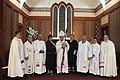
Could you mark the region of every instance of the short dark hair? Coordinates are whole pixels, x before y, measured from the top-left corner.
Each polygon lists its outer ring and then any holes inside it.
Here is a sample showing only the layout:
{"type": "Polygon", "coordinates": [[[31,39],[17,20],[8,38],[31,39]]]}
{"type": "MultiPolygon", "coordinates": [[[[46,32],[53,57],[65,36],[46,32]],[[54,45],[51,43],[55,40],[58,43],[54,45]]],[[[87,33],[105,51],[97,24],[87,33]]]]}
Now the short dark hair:
{"type": "Polygon", "coordinates": [[[54,36],[50,35],[49,34],[48,39],[51,37],[52,37],[54,36]]]}
{"type": "Polygon", "coordinates": [[[21,33],[21,31],[16,31],[15,34],[16,35],[19,33],[21,33]]]}
{"type": "Polygon", "coordinates": [[[97,39],[97,37],[94,37],[94,39],[97,39]]]}
{"type": "Polygon", "coordinates": [[[70,37],[72,35],[74,38],[74,34],[71,34],[70,34],[70,37]]]}

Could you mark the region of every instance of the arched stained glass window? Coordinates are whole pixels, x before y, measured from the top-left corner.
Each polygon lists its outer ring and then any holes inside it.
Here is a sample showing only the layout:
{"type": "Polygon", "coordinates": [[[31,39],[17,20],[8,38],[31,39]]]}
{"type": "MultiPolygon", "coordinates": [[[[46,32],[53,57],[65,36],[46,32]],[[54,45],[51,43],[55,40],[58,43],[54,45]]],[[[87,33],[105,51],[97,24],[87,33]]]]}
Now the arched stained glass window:
{"type": "Polygon", "coordinates": [[[54,16],[53,21],[54,22],[53,25],[53,37],[57,37],[57,27],[58,21],[57,23],[58,15],[58,8],[55,6],[53,10],[54,14],[52,15],[54,16]]]}
{"type": "Polygon", "coordinates": [[[72,23],[72,11],[71,7],[68,7],[67,10],[67,37],[69,37],[71,33],[72,23]]]}
{"type": "Polygon", "coordinates": [[[62,5],[61,4],[59,11],[59,33],[61,30],[65,32],[65,7],[62,5]]]}
{"type": "Polygon", "coordinates": [[[54,3],[57,5],[52,6],[52,32],[53,38],[58,39],[59,37],[59,33],[61,30],[65,32],[66,32],[66,28],[67,30],[67,38],[69,38],[71,33],[72,33],[72,11],[73,9],[71,5],[67,4],[67,7],[65,3],[59,3],[61,4],[54,3]]]}

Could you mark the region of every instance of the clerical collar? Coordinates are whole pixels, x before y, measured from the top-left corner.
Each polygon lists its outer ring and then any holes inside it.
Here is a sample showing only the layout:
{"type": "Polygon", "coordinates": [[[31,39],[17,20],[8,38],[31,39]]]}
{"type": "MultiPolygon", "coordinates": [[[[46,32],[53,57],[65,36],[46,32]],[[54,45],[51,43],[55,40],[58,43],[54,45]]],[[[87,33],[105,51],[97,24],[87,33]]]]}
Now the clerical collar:
{"type": "Polygon", "coordinates": [[[82,41],[82,43],[85,43],[87,41],[82,41]]]}
{"type": "Polygon", "coordinates": [[[66,40],[60,40],[60,42],[64,42],[66,40]]]}
{"type": "Polygon", "coordinates": [[[70,40],[71,43],[73,40],[70,40]]]}
{"type": "Polygon", "coordinates": [[[42,41],[42,39],[37,39],[40,41],[42,41]]]}
{"type": "Polygon", "coordinates": [[[21,41],[21,39],[17,37],[15,37],[13,38],[19,41],[21,41]]]}

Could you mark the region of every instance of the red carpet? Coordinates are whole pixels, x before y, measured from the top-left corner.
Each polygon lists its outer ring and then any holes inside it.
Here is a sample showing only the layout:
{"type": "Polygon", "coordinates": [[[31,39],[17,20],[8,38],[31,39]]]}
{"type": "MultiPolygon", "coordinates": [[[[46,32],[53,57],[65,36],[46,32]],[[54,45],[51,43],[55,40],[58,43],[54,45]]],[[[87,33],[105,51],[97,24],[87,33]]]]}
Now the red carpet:
{"type": "MultiPolygon", "coordinates": [[[[36,75],[29,77],[25,77],[19,80],[120,80],[120,75],[114,78],[109,78],[97,76],[95,76],[91,74],[84,74],[86,75],[79,73],[71,73],[67,74],[62,74],[56,75],[58,74],[50,75],[45,74],[41,75],[36,75]]],[[[7,80],[12,80],[8,78],[7,80]]],[[[15,78],[14,80],[16,80],[15,78]]],[[[5,80],[6,80],[6,79],[5,78],[5,80]]]]}

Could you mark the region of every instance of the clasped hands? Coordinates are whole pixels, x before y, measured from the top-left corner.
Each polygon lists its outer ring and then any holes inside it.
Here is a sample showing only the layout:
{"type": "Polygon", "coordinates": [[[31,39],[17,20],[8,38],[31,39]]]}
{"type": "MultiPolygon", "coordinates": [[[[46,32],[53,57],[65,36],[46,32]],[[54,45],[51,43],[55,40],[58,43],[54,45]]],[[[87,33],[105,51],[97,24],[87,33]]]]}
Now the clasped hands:
{"type": "Polygon", "coordinates": [[[67,47],[67,45],[65,41],[64,43],[63,43],[61,48],[63,48],[67,47]]]}

